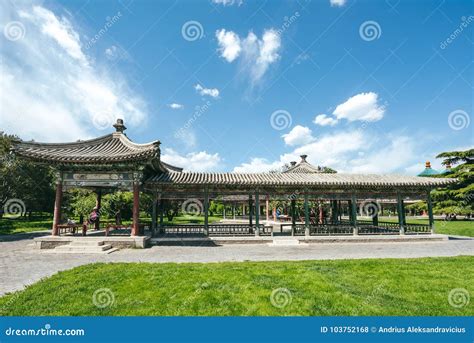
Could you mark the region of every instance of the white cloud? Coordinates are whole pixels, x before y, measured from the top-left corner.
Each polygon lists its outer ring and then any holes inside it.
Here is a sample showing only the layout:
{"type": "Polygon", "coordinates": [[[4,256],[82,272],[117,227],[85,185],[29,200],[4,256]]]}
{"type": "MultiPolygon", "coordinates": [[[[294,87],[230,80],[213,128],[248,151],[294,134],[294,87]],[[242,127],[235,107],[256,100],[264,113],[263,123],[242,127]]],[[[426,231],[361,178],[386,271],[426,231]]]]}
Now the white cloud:
{"type": "Polygon", "coordinates": [[[339,121],[335,119],[326,115],[327,114],[320,114],[316,116],[313,122],[318,125],[323,126],[333,126],[337,124],[338,122],[339,121]]]}
{"type": "Polygon", "coordinates": [[[227,31],[224,29],[216,31],[216,38],[218,39],[219,49],[217,49],[221,52],[221,56],[229,62],[234,61],[239,55],[241,51],[241,46],[240,39],[237,34],[231,31],[227,31]]]}
{"type": "Polygon", "coordinates": [[[234,171],[249,172],[261,172],[278,169],[292,161],[300,161],[300,155],[308,155],[307,159],[310,164],[331,167],[342,173],[408,173],[413,174],[414,167],[407,167],[419,162],[420,157],[417,151],[418,146],[413,138],[396,134],[381,135],[365,130],[352,130],[339,132],[325,135],[320,138],[296,148],[292,151],[282,155],[275,161],[269,161],[263,158],[252,158],[250,162],[242,164],[234,168],[234,171]]]}
{"type": "Polygon", "coordinates": [[[330,2],[331,6],[340,7],[344,6],[346,2],[346,0],[330,0],[330,2]]]}
{"type": "Polygon", "coordinates": [[[172,109],[183,109],[184,107],[184,105],[176,103],[170,103],[172,104],[168,104],[168,108],[169,107],[172,109]]]}
{"type": "Polygon", "coordinates": [[[407,165],[412,162],[417,160],[418,156],[415,151],[416,146],[415,141],[411,138],[403,136],[395,136],[391,137],[379,137],[378,142],[383,140],[384,144],[377,144],[378,148],[370,151],[362,157],[354,159],[350,161],[350,171],[356,173],[377,173],[382,174],[391,173],[397,170],[401,170],[405,171],[407,165]]]}
{"type": "Polygon", "coordinates": [[[343,103],[337,106],[333,113],[337,119],[346,119],[349,121],[355,121],[357,120],[373,122],[382,119],[385,113],[385,106],[378,104],[378,95],[372,91],[367,93],[360,93],[350,98],[343,103]]]}
{"type": "Polygon", "coordinates": [[[276,62],[280,58],[279,51],[281,47],[281,40],[279,35],[275,29],[265,29],[261,39],[258,38],[253,32],[249,32],[246,38],[242,39],[234,32],[222,29],[215,32],[218,40],[220,54],[229,62],[234,62],[240,55],[242,59],[241,68],[248,76],[253,85],[259,82],[263,77],[267,71],[270,65],[276,62]]]}
{"type": "Polygon", "coordinates": [[[283,139],[284,137],[285,144],[292,146],[301,145],[309,143],[315,139],[312,135],[312,131],[307,127],[297,125],[287,134],[282,135],[283,139]]]}
{"type": "Polygon", "coordinates": [[[232,172],[241,173],[251,173],[268,172],[272,170],[281,170],[282,164],[278,161],[274,162],[270,162],[266,159],[262,158],[252,158],[249,163],[244,163],[234,168],[232,172]]]}
{"type": "Polygon", "coordinates": [[[21,22],[25,28],[25,36],[16,42],[8,41],[4,35],[0,35],[1,74],[0,85],[0,127],[7,132],[17,134],[24,139],[34,139],[38,141],[68,141],[87,138],[98,135],[93,131],[106,129],[110,131],[114,120],[119,117],[125,119],[127,127],[140,126],[146,119],[146,104],[142,99],[131,91],[124,77],[120,74],[112,72],[86,54],[82,47],[79,32],[69,19],[57,15],[46,8],[29,4],[10,6],[10,2],[1,2],[0,7],[0,26],[3,32],[4,24],[16,20],[21,22]],[[101,126],[93,125],[99,121],[101,126]]]}
{"type": "Polygon", "coordinates": [[[213,0],[211,1],[215,4],[219,4],[225,6],[231,6],[235,4],[238,6],[242,5],[243,4],[243,0],[213,0]]]}
{"type": "Polygon", "coordinates": [[[217,98],[219,95],[219,90],[215,88],[205,88],[199,84],[196,84],[195,86],[195,90],[202,96],[206,96],[204,95],[210,96],[214,98],[217,98]]]}
{"type": "Polygon", "coordinates": [[[210,171],[215,169],[220,165],[221,159],[218,153],[210,154],[205,151],[189,153],[185,155],[181,155],[172,149],[166,148],[162,154],[161,157],[163,161],[170,164],[175,166],[184,168],[185,171],[197,171],[201,172],[210,171]]]}

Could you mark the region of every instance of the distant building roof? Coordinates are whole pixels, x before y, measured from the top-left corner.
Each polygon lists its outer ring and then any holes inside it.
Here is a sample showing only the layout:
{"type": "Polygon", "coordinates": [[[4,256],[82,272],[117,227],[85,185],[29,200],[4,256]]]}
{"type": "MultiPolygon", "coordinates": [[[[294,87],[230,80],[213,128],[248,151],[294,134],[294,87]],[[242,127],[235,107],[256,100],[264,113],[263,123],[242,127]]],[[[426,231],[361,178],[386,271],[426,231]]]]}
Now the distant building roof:
{"type": "Polygon", "coordinates": [[[291,167],[283,172],[284,173],[327,173],[324,168],[318,166],[318,167],[315,166],[306,161],[307,155],[301,155],[301,160],[299,163],[293,162],[291,162],[291,167]]]}
{"type": "Polygon", "coordinates": [[[430,176],[437,175],[441,174],[439,172],[431,168],[431,165],[429,161],[428,160],[425,164],[425,168],[422,172],[418,174],[418,176],[425,177],[430,176]]]}

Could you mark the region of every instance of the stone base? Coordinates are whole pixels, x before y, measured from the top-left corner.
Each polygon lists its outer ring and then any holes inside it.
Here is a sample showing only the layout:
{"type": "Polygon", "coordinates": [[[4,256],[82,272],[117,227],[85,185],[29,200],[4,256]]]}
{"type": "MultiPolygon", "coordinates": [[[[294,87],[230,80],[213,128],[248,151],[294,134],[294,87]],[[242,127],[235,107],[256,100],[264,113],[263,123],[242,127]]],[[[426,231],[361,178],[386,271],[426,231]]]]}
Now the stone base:
{"type": "Polygon", "coordinates": [[[342,236],[279,236],[275,237],[267,236],[252,237],[254,236],[240,237],[157,237],[149,239],[152,245],[210,245],[239,244],[264,244],[273,243],[274,240],[287,238],[290,239],[298,240],[300,244],[325,243],[345,243],[398,242],[442,241],[449,239],[449,236],[437,234],[425,234],[421,235],[360,235],[354,236],[350,235],[342,236]]]}
{"type": "Polygon", "coordinates": [[[53,249],[58,246],[65,245],[69,244],[76,241],[104,242],[104,244],[110,245],[114,248],[145,248],[149,246],[150,241],[150,237],[148,236],[121,237],[117,236],[98,237],[68,236],[46,236],[40,237],[34,239],[36,249],[53,249]]]}

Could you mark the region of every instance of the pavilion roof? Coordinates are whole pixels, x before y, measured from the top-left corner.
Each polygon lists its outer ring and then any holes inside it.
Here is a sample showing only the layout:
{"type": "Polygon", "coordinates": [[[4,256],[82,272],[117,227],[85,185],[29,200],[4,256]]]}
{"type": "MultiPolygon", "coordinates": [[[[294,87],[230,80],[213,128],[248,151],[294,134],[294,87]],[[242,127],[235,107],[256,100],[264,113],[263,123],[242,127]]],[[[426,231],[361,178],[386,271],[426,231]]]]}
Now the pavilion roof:
{"type": "Polygon", "coordinates": [[[301,155],[301,160],[297,165],[294,161],[293,164],[290,168],[283,172],[284,173],[324,173],[323,169],[321,167],[317,167],[306,161],[307,155],[301,155]]]}
{"type": "Polygon", "coordinates": [[[457,179],[443,178],[436,178],[396,175],[354,174],[332,173],[210,173],[188,172],[169,172],[153,176],[146,181],[152,183],[164,185],[211,185],[234,186],[318,186],[326,187],[336,186],[347,186],[360,187],[375,186],[380,187],[401,186],[408,187],[412,186],[421,187],[435,187],[453,183],[457,179]]]}
{"type": "Polygon", "coordinates": [[[63,163],[70,164],[97,163],[129,162],[140,160],[147,160],[154,157],[159,157],[160,153],[159,145],[159,141],[146,144],[139,144],[133,143],[124,133],[113,133],[99,138],[71,143],[63,143],[59,144],[53,143],[46,143],[28,142],[22,141],[14,145],[13,150],[16,155],[41,162],[63,163]]]}
{"type": "MultiPolygon", "coordinates": [[[[123,163],[132,163],[149,161],[154,159],[159,161],[160,153],[160,141],[155,141],[145,144],[138,144],[131,141],[123,132],[126,128],[120,118],[115,125],[116,132],[100,137],[94,139],[74,142],[70,143],[45,143],[21,141],[14,143],[12,150],[16,155],[33,160],[37,162],[43,162],[55,164],[100,164],[123,163]]],[[[179,169],[168,165],[166,170],[179,171],[179,169]]]]}

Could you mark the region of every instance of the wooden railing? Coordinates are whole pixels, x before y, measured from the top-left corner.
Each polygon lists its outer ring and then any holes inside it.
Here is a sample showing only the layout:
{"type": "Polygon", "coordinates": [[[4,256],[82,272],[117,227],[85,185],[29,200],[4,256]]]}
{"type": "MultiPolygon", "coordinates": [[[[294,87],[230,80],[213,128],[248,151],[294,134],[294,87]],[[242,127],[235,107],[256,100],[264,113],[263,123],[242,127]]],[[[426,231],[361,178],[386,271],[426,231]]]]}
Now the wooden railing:
{"type": "Polygon", "coordinates": [[[405,234],[429,234],[431,233],[431,229],[429,225],[419,224],[407,224],[404,226],[405,232],[405,234]]]}
{"type": "MultiPolygon", "coordinates": [[[[256,231],[256,225],[249,226],[248,224],[210,224],[208,227],[209,236],[254,236],[256,231]]],[[[162,227],[162,233],[164,230],[164,234],[175,235],[205,235],[205,226],[202,224],[183,224],[179,225],[166,225],[162,227]]],[[[262,236],[271,236],[273,227],[260,224],[259,227],[259,234],[262,236]]]]}
{"type": "MultiPolygon", "coordinates": [[[[208,225],[208,236],[254,236],[256,229],[255,225],[250,226],[247,224],[212,224],[208,225]]],[[[379,222],[378,225],[373,225],[372,221],[357,221],[357,229],[359,235],[396,235],[400,234],[399,224],[391,222],[379,222]]],[[[309,233],[311,236],[354,235],[354,229],[353,225],[345,224],[327,224],[309,225],[309,233]]],[[[168,235],[195,235],[204,236],[206,232],[203,224],[176,224],[174,225],[166,225],[161,228],[161,233],[168,235]]],[[[409,224],[404,226],[405,234],[427,234],[431,232],[429,225],[417,224],[409,224]]],[[[295,236],[304,236],[306,232],[305,224],[299,224],[281,224],[282,233],[284,228],[291,228],[291,234],[295,236]]],[[[259,236],[271,236],[274,228],[270,225],[259,224],[259,236]]]]}

